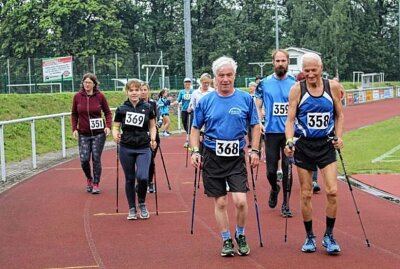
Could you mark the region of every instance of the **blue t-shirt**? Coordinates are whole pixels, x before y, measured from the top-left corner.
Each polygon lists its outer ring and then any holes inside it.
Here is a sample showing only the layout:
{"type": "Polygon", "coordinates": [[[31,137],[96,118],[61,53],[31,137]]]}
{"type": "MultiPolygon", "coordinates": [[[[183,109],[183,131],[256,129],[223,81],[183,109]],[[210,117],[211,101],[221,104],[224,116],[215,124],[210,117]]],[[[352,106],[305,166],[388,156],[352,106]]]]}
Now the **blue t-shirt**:
{"type": "Polygon", "coordinates": [[[287,119],[288,105],[288,98],[291,87],[297,82],[292,76],[287,75],[285,79],[280,80],[274,76],[270,76],[260,82],[256,89],[256,97],[263,100],[265,111],[265,118],[264,129],[265,133],[285,133],[285,124],[287,119]]]}
{"type": "Polygon", "coordinates": [[[239,145],[240,149],[244,148],[246,143],[244,138],[247,133],[249,124],[252,126],[260,123],[259,122],[256,106],[251,96],[246,92],[236,89],[231,96],[222,96],[218,95],[217,90],[206,95],[201,99],[196,107],[194,116],[193,127],[200,130],[205,125],[204,133],[205,135],[204,145],[215,152],[216,144],[215,140],[239,140],[239,145]]]}
{"type": "Polygon", "coordinates": [[[300,82],[301,90],[301,98],[297,110],[297,114],[295,122],[295,136],[297,137],[302,136],[310,138],[324,138],[331,134],[334,130],[334,105],[330,89],[328,80],[324,80],[324,90],[320,96],[313,96],[308,92],[305,81],[300,82]]]}
{"type": "Polygon", "coordinates": [[[178,104],[180,102],[182,103],[182,107],[181,111],[187,111],[191,98],[191,95],[193,91],[191,88],[189,91],[184,90],[186,89],[181,89],[179,93],[177,99],[178,104]]]}
{"type": "Polygon", "coordinates": [[[163,98],[159,98],[159,100],[157,102],[157,107],[158,107],[160,111],[160,115],[162,116],[166,114],[169,114],[169,110],[170,102],[167,98],[168,97],[161,97],[163,98]]]}

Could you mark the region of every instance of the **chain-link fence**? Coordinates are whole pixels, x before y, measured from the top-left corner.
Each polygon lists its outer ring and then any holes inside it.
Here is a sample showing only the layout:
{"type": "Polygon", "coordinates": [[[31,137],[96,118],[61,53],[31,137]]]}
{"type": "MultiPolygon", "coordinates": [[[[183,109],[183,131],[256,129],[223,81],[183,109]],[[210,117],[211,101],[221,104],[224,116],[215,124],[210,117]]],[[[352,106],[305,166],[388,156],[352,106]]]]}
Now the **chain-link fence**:
{"type": "MultiPolygon", "coordinates": [[[[161,53],[142,53],[84,56],[72,57],[72,79],[66,80],[61,75],[59,80],[49,82],[45,81],[43,71],[43,64],[44,60],[40,58],[16,59],[17,58],[0,59],[0,93],[42,93],[65,92],[73,92],[79,90],[82,76],[87,72],[91,72],[97,75],[102,90],[121,90],[125,82],[129,79],[138,78],[144,81],[148,81],[153,90],[158,90],[164,88],[175,90],[183,88],[184,74],[171,74],[169,67],[169,61],[161,53]]],[[[254,79],[244,76],[237,76],[235,87],[247,87],[248,83],[254,79]]],[[[201,74],[194,74],[195,78],[193,88],[199,87],[197,79],[201,74]]]]}

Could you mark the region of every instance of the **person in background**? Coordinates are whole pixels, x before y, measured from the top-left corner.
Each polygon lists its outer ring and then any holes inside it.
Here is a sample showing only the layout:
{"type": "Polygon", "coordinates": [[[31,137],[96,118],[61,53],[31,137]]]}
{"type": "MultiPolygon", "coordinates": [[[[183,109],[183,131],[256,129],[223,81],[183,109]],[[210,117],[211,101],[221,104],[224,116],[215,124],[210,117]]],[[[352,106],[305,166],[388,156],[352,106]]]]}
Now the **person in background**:
{"type": "Polygon", "coordinates": [[[159,98],[157,102],[157,108],[158,106],[160,112],[160,116],[162,117],[163,122],[161,128],[165,129],[164,130],[161,134],[161,135],[166,136],[170,136],[169,128],[171,121],[169,115],[169,108],[171,104],[170,98],[168,96],[168,90],[166,89],[162,89],[159,94],[159,98]]]}
{"type": "Polygon", "coordinates": [[[100,193],[99,185],[102,172],[102,167],[101,158],[105,143],[106,138],[110,133],[112,118],[112,114],[108,105],[107,99],[99,89],[99,83],[96,76],[91,73],[86,73],[82,78],[80,90],[75,94],[73,98],[71,118],[72,125],[73,137],[79,141],[79,154],[82,169],[86,177],[86,191],[90,193],[96,194],[100,193]],[[92,158],[93,168],[93,175],[91,171],[90,160],[92,158]],[[102,115],[102,111],[105,118],[105,123],[102,115]]]}
{"type": "MultiPolygon", "coordinates": [[[[176,105],[181,102],[181,118],[182,124],[186,133],[189,134],[193,119],[190,111],[188,110],[193,90],[192,91],[191,79],[187,77],[187,78],[184,79],[184,89],[180,90],[176,101],[172,103],[172,105],[176,105]]],[[[189,144],[187,140],[184,144],[184,148],[188,148],[189,144]]]]}
{"type": "Polygon", "coordinates": [[[118,107],[115,113],[113,129],[113,139],[120,146],[119,155],[121,165],[124,171],[126,181],[125,190],[129,208],[129,212],[127,217],[128,221],[137,219],[136,197],[136,179],[137,181],[137,189],[139,216],[142,219],[148,219],[150,215],[145,202],[147,192],[148,184],[149,169],[153,151],[157,148],[156,135],[155,111],[148,102],[141,99],[141,90],[142,81],[137,79],[132,79],[127,82],[125,89],[128,98],[122,105],[118,107]]]}
{"type": "Polygon", "coordinates": [[[265,137],[265,146],[267,169],[267,179],[271,186],[268,204],[270,208],[275,208],[277,204],[280,187],[277,180],[278,176],[277,173],[279,160],[282,159],[283,177],[282,181],[283,193],[283,200],[281,208],[281,215],[284,217],[292,217],[292,212],[289,207],[289,198],[288,190],[292,187],[288,184],[292,184],[288,177],[288,173],[289,161],[283,152],[285,145],[285,124],[287,116],[288,100],[289,93],[291,88],[295,83],[295,79],[288,74],[289,56],[287,50],[279,49],[272,52],[272,61],[274,68],[274,73],[259,83],[256,90],[257,102],[257,106],[260,116],[262,106],[264,106],[266,112],[264,129],[265,137]]]}
{"type": "MultiPolygon", "coordinates": [[[[150,164],[149,168],[148,185],[148,192],[152,194],[155,190],[153,181],[155,165],[155,159],[160,143],[160,137],[157,129],[156,136],[156,141],[157,145],[155,149],[152,151],[152,155],[150,164]]],[[[149,97],[151,96],[149,83],[143,82],[140,89],[141,89],[141,98],[145,101],[149,103],[154,111],[157,120],[158,116],[157,109],[157,102],[149,97]]]]}

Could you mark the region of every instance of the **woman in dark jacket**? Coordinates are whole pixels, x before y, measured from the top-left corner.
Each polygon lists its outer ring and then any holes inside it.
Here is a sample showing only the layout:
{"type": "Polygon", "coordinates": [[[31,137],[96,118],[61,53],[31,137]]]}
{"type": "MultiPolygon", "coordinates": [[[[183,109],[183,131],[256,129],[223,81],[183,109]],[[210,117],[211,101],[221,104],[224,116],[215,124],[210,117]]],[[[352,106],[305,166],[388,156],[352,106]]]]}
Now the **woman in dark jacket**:
{"type": "Polygon", "coordinates": [[[75,139],[79,139],[79,151],[81,166],[85,174],[87,182],[86,191],[95,194],[100,193],[99,185],[102,171],[101,157],[106,138],[110,133],[112,118],[112,114],[105,96],[98,90],[98,81],[95,75],[91,73],[87,73],[83,77],[80,90],[74,96],[73,100],[71,117],[73,136],[75,139]],[[92,158],[93,166],[93,176],[92,176],[90,164],[90,158],[92,158]],[[103,112],[105,119],[105,123],[101,113],[103,112]]]}

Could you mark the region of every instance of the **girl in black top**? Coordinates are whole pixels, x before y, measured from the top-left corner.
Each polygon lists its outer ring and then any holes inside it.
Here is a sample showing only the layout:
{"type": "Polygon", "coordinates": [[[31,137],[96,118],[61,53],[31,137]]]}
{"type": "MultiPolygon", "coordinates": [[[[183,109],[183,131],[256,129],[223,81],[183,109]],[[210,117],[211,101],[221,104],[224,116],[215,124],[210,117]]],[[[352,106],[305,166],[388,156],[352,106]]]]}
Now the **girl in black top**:
{"type": "Polygon", "coordinates": [[[115,113],[113,129],[113,135],[114,141],[120,145],[119,157],[123,168],[126,180],[125,190],[129,206],[129,211],[128,220],[137,219],[135,184],[137,178],[138,190],[138,198],[139,216],[143,219],[148,219],[150,215],[145,203],[145,200],[147,191],[148,173],[151,160],[151,149],[155,150],[157,146],[156,139],[155,113],[149,103],[141,99],[141,94],[140,90],[141,84],[141,80],[133,79],[127,82],[125,89],[128,98],[122,105],[118,107],[115,113]],[[122,135],[120,131],[122,128],[122,135]]]}

